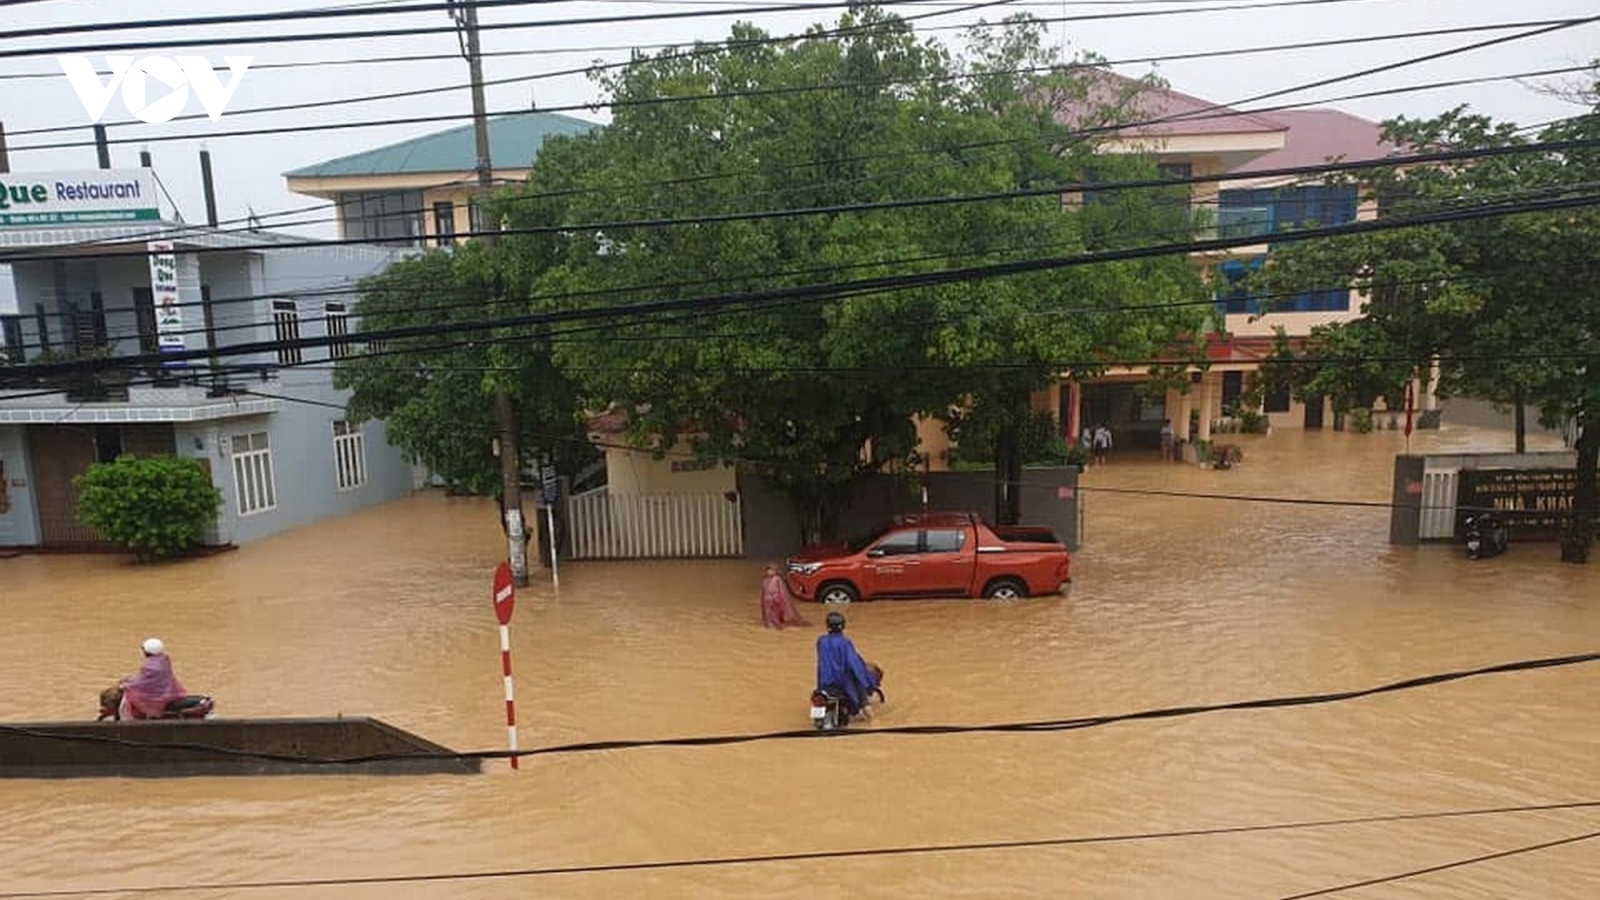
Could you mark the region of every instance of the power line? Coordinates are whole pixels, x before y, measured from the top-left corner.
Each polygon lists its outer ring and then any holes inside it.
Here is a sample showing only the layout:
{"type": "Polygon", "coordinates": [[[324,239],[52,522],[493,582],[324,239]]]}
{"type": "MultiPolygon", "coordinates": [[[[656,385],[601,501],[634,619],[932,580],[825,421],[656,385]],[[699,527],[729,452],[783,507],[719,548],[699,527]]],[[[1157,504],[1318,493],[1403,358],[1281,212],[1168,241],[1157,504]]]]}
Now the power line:
{"type": "MultiPolygon", "coordinates": [[[[398,29],[255,35],[251,36],[231,35],[192,39],[143,40],[120,43],[83,44],[60,47],[0,50],[0,59],[63,54],[106,53],[132,50],[189,47],[201,43],[211,46],[404,37],[455,32],[453,27],[421,26],[398,29]]],[[[767,13],[805,11],[851,7],[859,3],[857,2],[819,2],[616,16],[595,16],[502,23],[486,23],[479,26],[480,30],[530,29],[587,25],[608,25],[627,22],[752,15],[767,13]]],[[[1336,3],[1369,2],[1373,0],[1274,0],[1274,2],[1177,9],[1090,14],[1062,18],[1079,21],[1136,18],[1228,11],[1320,5],[1336,3]]],[[[921,2],[917,0],[887,0],[881,6],[921,2]]]]}
{"type": "MultiPolygon", "coordinates": [[[[1200,59],[1370,43],[1536,26],[1565,20],[1552,19],[1476,25],[1300,42],[1259,47],[1200,51],[1106,61],[1104,65],[1112,66],[1200,59]]],[[[459,53],[428,53],[381,56],[353,56],[272,63],[252,64],[250,71],[360,65],[375,65],[459,59],[459,53]]],[[[674,49],[684,45],[680,42],[617,44],[551,48],[536,48],[482,52],[484,58],[566,55],[644,50],[674,49]]],[[[718,44],[709,53],[810,39],[815,33],[756,39],[729,39],[718,44]]],[[[521,77],[528,80],[586,73],[593,70],[629,65],[630,61],[546,72],[521,77]]],[[[930,32],[1004,26],[1009,23],[1002,21],[923,27],[918,32],[930,32]]],[[[62,72],[0,73],[0,81],[59,79],[62,72]]],[[[971,10],[971,4],[924,2],[924,6],[951,6],[949,13],[971,10]]],[[[1061,18],[1030,16],[1029,22],[1055,25],[1061,18]]],[[[30,134],[83,126],[64,126],[60,129],[32,129],[12,134],[30,134]]],[[[1009,0],[1012,6],[1048,5],[1056,6],[1060,4],[1033,4],[1016,0],[1009,0]]],[[[900,19],[908,21],[937,14],[925,13],[900,19]]],[[[835,32],[882,26],[877,25],[829,30],[835,32]]],[[[231,117],[251,110],[229,110],[231,117]]],[[[96,74],[104,78],[112,72],[97,70],[96,74]]],[[[370,100],[381,94],[351,99],[370,100]]],[[[114,124],[138,125],[137,121],[114,124]]]]}
{"type": "Polygon", "coordinates": [[[1565,838],[1528,845],[1504,851],[1485,854],[1387,876],[1377,877],[1312,891],[1285,896],[1278,900],[1304,900],[1374,885],[1404,880],[1484,862],[1491,861],[1599,838],[1600,830],[1597,830],[1565,838]]]}
{"type": "MultiPolygon", "coordinates": [[[[1242,48],[1212,50],[1086,63],[1035,66],[914,79],[896,79],[803,86],[794,90],[843,90],[857,87],[974,79],[999,75],[1100,68],[1127,65],[1228,57],[1381,42],[1571,23],[1571,18],[1437,29],[1242,48]]],[[[334,99],[229,110],[229,117],[320,108],[415,97],[468,89],[471,83],[463,82],[446,85],[334,99]]],[[[756,40],[730,40],[726,43],[650,58],[650,62],[716,55],[751,46],[810,40],[884,27],[884,22],[819,32],[756,40]]],[[[639,62],[631,59],[486,80],[485,86],[521,83],[629,67],[639,62]]],[[[10,133],[12,137],[80,131],[82,124],[21,129],[10,133]]],[[[899,18],[896,23],[963,12],[996,3],[972,5],[899,18]]],[[[576,111],[593,108],[586,103],[537,110],[543,112],[576,111]]],[[[168,121],[187,121],[209,118],[204,112],[176,116],[168,121]]],[[[60,75],[0,75],[0,81],[7,78],[60,77],[60,75]]],[[[438,57],[390,57],[385,60],[411,60],[438,57]]],[[[108,127],[141,124],[137,121],[111,123],[108,127]]],[[[726,92],[717,97],[751,96],[747,94],[726,92]]],[[[363,59],[343,60],[343,64],[363,63],[363,59]]],[[[1321,85],[1304,85],[1299,90],[1321,85]]],[[[288,62],[279,66],[301,65],[288,62]]]]}
{"type": "MultiPolygon", "coordinates": [[[[102,896],[108,894],[136,894],[214,890],[238,890],[423,883],[717,867],[856,858],[930,855],[1123,843],[1274,832],[1525,813],[1590,809],[1600,806],[1600,801],[1571,802],[1453,810],[1425,813],[1399,813],[1250,825],[1216,826],[1174,830],[1044,838],[896,846],[622,863],[519,868],[483,871],[381,876],[358,876],[176,884],[89,889],[53,889],[0,893],[0,900],[36,900],[40,898],[102,896]]],[[[1451,868],[1600,835],[1596,833],[1450,864],[1451,868]]],[[[1421,871],[1390,877],[1391,881],[1427,873],[1421,871]]]]}
{"type": "Polygon", "coordinates": [[[777,740],[834,740],[854,737],[929,736],[982,733],[1024,734],[1080,730],[1130,722],[1186,718],[1210,713],[1293,708],[1331,704],[1443,684],[1476,677],[1568,667],[1600,661],[1600,651],[1580,654],[1525,660],[1420,676],[1362,689],[1151,709],[1133,712],[1061,719],[1008,722],[980,725],[924,725],[890,726],[823,732],[812,729],[746,734],[581,742],[518,750],[391,752],[349,757],[315,757],[302,754],[261,752],[194,742],[144,742],[98,734],[49,732],[18,725],[0,725],[0,732],[64,742],[203,752],[225,757],[325,766],[346,766],[398,760],[483,760],[578,754],[629,749],[728,746],[777,740]]]}
{"type": "MultiPolygon", "coordinates": [[[[441,334],[566,321],[636,315],[643,312],[716,309],[774,300],[807,297],[820,301],[858,295],[1032,273],[1093,264],[1218,251],[1260,244],[1259,235],[1147,246],[947,269],[933,272],[777,288],[708,297],[666,300],[596,309],[565,310],[467,322],[454,322],[376,330],[362,333],[366,340],[437,336],[441,334]]],[[[1340,225],[1281,232],[1272,235],[1277,244],[1511,215],[1586,207],[1600,203],[1600,195],[1579,195],[1532,202],[1480,206],[1424,215],[1361,220],[1340,225]]],[[[111,369],[123,365],[149,365],[172,361],[273,352],[279,349],[320,347],[349,341],[347,337],[325,337],[280,341],[253,342],[213,349],[83,360],[46,364],[28,363],[11,368],[19,374],[111,369]]]]}
{"type": "MultiPolygon", "coordinates": [[[[831,215],[1054,196],[1092,191],[1163,189],[1182,186],[1318,174],[1344,173],[1509,155],[1589,149],[1600,145],[1600,138],[1504,145],[1493,147],[1391,156],[1379,159],[1206,175],[1113,182],[1084,181],[1031,188],[971,194],[700,215],[679,217],[583,222],[459,232],[454,235],[457,239],[490,235],[499,237],[669,227],[821,215],[831,215]]],[[[415,242],[415,236],[400,237],[281,240],[262,246],[194,247],[182,251],[191,254],[415,242]]],[[[15,263],[48,261],[61,258],[60,252],[25,254],[0,254],[0,261],[15,263]]],[[[146,258],[159,252],[145,249],[94,254],[98,258],[146,258]]],[[[1276,240],[1295,231],[1272,234],[1276,240]]]]}

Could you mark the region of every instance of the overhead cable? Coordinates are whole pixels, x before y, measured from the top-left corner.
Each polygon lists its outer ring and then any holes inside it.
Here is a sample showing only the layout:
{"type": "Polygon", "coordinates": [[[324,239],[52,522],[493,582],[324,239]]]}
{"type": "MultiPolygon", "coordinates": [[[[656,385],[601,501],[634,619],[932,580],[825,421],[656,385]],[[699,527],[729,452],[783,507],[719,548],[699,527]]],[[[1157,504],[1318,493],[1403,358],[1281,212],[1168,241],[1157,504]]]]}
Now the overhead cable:
{"type": "MultiPolygon", "coordinates": [[[[129,885],[112,888],[63,888],[0,892],[0,900],[22,900],[205,891],[227,891],[492,880],[681,869],[698,869],[858,858],[921,856],[1111,844],[1292,831],[1376,824],[1454,819],[1533,812],[1556,812],[1600,808],[1598,801],[1570,802],[1412,813],[1383,814],[1250,825],[1227,825],[1158,831],[1021,839],[938,843],[834,850],[803,851],[636,862],[527,867],[491,870],[316,878],[266,879],[251,881],[170,883],[159,885],[129,885]]],[[[1372,880],[1366,883],[1383,883],[1576,842],[1600,835],[1596,832],[1372,880]]],[[[1279,900],[1302,900],[1318,893],[1289,896],[1279,900]]],[[[1322,894],[1351,889],[1354,885],[1325,889],[1322,894]]]]}

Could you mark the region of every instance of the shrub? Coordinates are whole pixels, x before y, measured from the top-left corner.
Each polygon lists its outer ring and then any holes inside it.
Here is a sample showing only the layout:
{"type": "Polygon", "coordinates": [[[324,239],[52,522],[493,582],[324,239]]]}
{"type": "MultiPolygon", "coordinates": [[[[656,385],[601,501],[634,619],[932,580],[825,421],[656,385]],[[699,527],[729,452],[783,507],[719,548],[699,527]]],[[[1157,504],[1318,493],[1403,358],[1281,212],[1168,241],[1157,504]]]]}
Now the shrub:
{"type": "Polygon", "coordinates": [[[131,551],[139,562],[170,558],[184,554],[199,543],[205,529],[215,521],[223,498],[201,466],[195,460],[170,456],[137,457],[125,455],[110,463],[97,463],[73,480],[79,491],[78,518],[84,524],[97,529],[104,538],[131,551]]]}
{"type": "Polygon", "coordinates": [[[1367,408],[1356,408],[1351,411],[1349,415],[1351,429],[1359,433],[1371,433],[1374,429],[1372,411],[1367,408]]]}

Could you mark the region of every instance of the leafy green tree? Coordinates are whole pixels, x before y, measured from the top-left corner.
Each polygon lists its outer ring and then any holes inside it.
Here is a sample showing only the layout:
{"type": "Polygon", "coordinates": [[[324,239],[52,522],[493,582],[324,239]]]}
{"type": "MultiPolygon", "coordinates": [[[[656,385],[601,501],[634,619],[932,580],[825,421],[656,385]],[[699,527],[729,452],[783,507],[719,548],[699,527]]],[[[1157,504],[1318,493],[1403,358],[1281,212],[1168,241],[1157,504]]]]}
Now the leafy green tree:
{"type": "MultiPolygon", "coordinates": [[[[1110,118],[1083,78],[1062,70],[1031,74],[1016,71],[1045,58],[1039,24],[1018,19],[959,61],[937,43],[919,41],[908,24],[872,6],[843,15],[837,33],[777,44],[756,28],[739,24],[719,52],[663,53],[599,77],[616,104],[614,122],[602,131],[547,142],[524,189],[504,198],[500,211],[513,226],[572,226],[568,232],[506,236],[507,257],[525,261],[514,282],[532,309],[587,308],[843,281],[1082,251],[1142,235],[1112,227],[1110,213],[1080,216],[1057,195],[998,201],[596,231],[576,225],[648,217],[696,217],[763,209],[794,209],[1004,191],[1076,181],[1094,167],[1129,169],[1136,161],[1097,157],[1087,137],[1056,121],[1055,107],[1075,96],[1089,124],[1110,118]],[[656,101],[733,90],[744,95],[689,103],[656,101]]],[[[681,437],[706,458],[760,460],[805,515],[808,537],[832,533],[848,484],[868,473],[916,467],[913,415],[944,415],[959,397],[1008,411],[1002,478],[1017,476],[1016,433],[1026,419],[1027,396],[1060,376],[1059,360],[1148,353],[1195,323],[1169,301],[1199,296],[1199,278],[1185,260],[1167,260],[813,300],[752,303],[714,315],[645,315],[614,319],[554,348],[555,361],[577,382],[586,405],[629,410],[632,442],[670,447],[681,437]]],[[[1170,207],[1165,222],[1186,223],[1183,209],[1170,207]]],[[[1159,217],[1128,207],[1144,224],[1159,217]]]]}
{"type": "MultiPolygon", "coordinates": [[[[1577,422],[1577,476],[1572,518],[1562,540],[1562,560],[1586,562],[1592,541],[1600,435],[1600,289],[1596,261],[1600,254],[1600,209],[1591,203],[1567,209],[1532,212],[1293,245],[1273,253],[1264,283],[1273,291],[1348,282],[1373,294],[1362,319],[1317,330],[1297,370],[1300,389],[1335,395],[1346,405],[1367,404],[1377,394],[1400,400],[1405,381],[1439,363],[1440,393],[1534,406],[1546,428],[1577,422]]],[[[1515,204],[1538,199],[1581,198],[1600,182],[1600,150],[1583,148],[1522,153],[1383,172],[1369,189],[1384,216],[1433,212],[1464,204],[1515,204]]],[[[1523,130],[1457,109],[1428,120],[1397,119],[1384,124],[1384,138],[1409,147],[1467,149],[1527,145],[1523,130]]],[[[1540,142],[1600,139],[1600,116],[1588,115],[1554,123],[1537,134],[1540,142]]]]}
{"type": "Polygon", "coordinates": [[[140,563],[181,556],[200,543],[206,529],[215,523],[223,497],[199,463],[192,459],[169,456],[136,457],[126,454],[109,463],[97,463],[73,480],[79,492],[77,516],[82,523],[97,530],[107,540],[128,549],[140,563]]]}
{"type": "MultiPolygon", "coordinates": [[[[447,337],[429,336],[383,341],[377,354],[361,353],[340,361],[334,377],[335,386],[354,390],[348,413],[353,420],[385,419],[388,439],[440,475],[453,490],[499,497],[504,492],[500,465],[495,453],[498,427],[494,403],[495,385],[506,383],[518,410],[522,463],[534,462],[541,454],[554,454],[559,470],[570,472],[595,455],[583,435],[574,386],[554,365],[548,342],[526,331],[485,331],[447,337]]],[[[505,314],[511,307],[501,300],[499,265],[491,261],[492,248],[470,243],[452,250],[438,250],[397,263],[362,283],[356,310],[362,331],[485,319],[505,314]]]]}

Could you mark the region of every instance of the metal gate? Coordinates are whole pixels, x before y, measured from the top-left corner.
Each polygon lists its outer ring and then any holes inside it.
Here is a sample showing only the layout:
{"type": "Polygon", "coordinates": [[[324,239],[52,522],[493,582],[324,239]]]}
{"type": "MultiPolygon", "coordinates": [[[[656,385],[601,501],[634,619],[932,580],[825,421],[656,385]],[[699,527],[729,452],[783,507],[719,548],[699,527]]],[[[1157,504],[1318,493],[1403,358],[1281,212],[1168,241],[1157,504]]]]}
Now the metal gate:
{"type": "Polygon", "coordinates": [[[614,495],[605,487],[572,496],[566,504],[572,559],[616,559],[740,557],[744,556],[741,508],[736,495],[712,494],[662,494],[614,495]]]}
{"type": "Polygon", "coordinates": [[[1424,471],[1421,501],[1422,506],[1419,533],[1421,540],[1455,538],[1459,471],[1454,469],[1424,471]]]}

